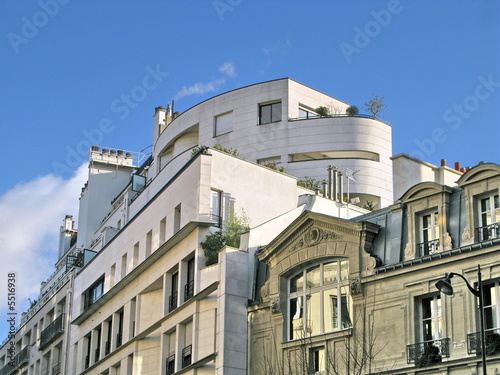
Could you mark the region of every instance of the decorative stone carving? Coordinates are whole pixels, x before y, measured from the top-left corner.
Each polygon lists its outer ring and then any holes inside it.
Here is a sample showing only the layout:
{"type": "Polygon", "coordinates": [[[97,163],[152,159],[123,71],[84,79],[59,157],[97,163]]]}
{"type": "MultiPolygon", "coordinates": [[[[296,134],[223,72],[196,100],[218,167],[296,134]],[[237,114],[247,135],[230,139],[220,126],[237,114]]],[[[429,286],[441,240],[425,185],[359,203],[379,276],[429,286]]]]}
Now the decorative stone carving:
{"type": "Polygon", "coordinates": [[[462,234],[462,241],[466,243],[470,241],[471,240],[470,231],[469,233],[469,228],[468,226],[464,228],[464,232],[462,234]]]}
{"type": "Polygon", "coordinates": [[[314,227],[309,230],[290,247],[290,252],[293,252],[299,249],[306,247],[314,246],[320,243],[325,242],[331,240],[338,240],[344,237],[335,232],[316,227],[314,227]]]}
{"type": "Polygon", "coordinates": [[[447,232],[445,232],[444,235],[444,239],[443,250],[451,250],[452,248],[452,239],[449,233],[447,232]]]}
{"type": "Polygon", "coordinates": [[[351,294],[353,295],[360,294],[362,291],[362,287],[361,282],[359,278],[355,278],[351,280],[350,286],[351,294]]]}
{"type": "Polygon", "coordinates": [[[277,296],[277,298],[273,298],[271,301],[271,305],[270,303],[272,313],[277,313],[281,312],[280,305],[280,300],[277,296]]]}
{"type": "Polygon", "coordinates": [[[269,281],[266,281],[264,285],[262,286],[260,290],[260,294],[262,299],[267,299],[269,292],[269,281]]]}
{"type": "Polygon", "coordinates": [[[415,257],[415,250],[412,245],[410,241],[409,240],[405,248],[405,254],[404,256],[405,260],[414,259],[415,257]]]}

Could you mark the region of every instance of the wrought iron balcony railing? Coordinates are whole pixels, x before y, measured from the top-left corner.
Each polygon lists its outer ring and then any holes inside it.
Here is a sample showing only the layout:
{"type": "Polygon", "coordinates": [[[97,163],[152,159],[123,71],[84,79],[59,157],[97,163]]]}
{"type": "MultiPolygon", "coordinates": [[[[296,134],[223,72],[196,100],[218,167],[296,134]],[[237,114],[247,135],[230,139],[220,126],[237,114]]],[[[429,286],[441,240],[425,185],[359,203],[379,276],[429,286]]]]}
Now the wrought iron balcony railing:
{"type": "Polygon", "coordinates": [[[16,355],[14,361],[16,368],[20,366],[29,362],[29,356],[30,346],[26,346],[16,355]]]}
{"type": "Polygon", "coordinates": [[[0,375],[8,375],[12,373],[15,369],[16,368],[8,363],[5,366],[0,369],[0,375]]]}
{"type": "Polygon", "coordinates": [[[185,286],[184,295],[184,299],[185,301],[193,297],[194,293],[194,280],[190,280],[185,286]]]}
{"type": "Polygon", "coordinates": [[[174,291],[169,297],[169,312],[170,312],[177,308],[178,299],[178,295],[177,291],[174,291]]]}
{"type": "Polygon", "coordinates": [[[106,356],[106,355],[110,354],[111,350],[111,343],[109,340],[105,342],[105,351],[104,355],[106,356]]]}
{"type": "Polygon", "coordinates": [[[442,361],[442,358],[449,358],[449,348],[450,338],[445,338],[443,339],[434,340],[408,345],[407,346],[407,363],[409,364],[414,363],[418,367],[423,367],[433,363],[438,363],[442,361]]]}
{"type": "Polygon", "coordinates": [[[121,346],[122,344],[122,331],[119,331],[116,336],[116,346],[117,348],[121,346]]]}
{"type": "Polygon", "coordinates": [[[182,368],[186,367],[190,365],[192,361],[192,345],[189,345],[182,350],[182,368]]]}
{"type": "Polygon", "coordinates": [[[436,239],[421,243],[417,244],[418,253],[420,257],[436,253],[439,251],[439,239],[436,239]]]}
{"type": "Polygon", "coordinates": [[[98,362],[100,358],[100,347],[97,347],[95,350],[94,362],[98,362]]]}
{"type": "Polygon", "coordinates": [[[59,363],[55,365],[52,369],[52,375],[56,375],[61,373],[61,362],[59,362],[59,363]]]}
{"type": "Polygon", "coordinates": [[[175,355],[172,355],[168,357],[166,361],[166,375],[170,375],[174,374],[175,370],[175,355]]]}
{"type": "Polygon", "coordinates": [[[54,321],[50,323],[48,327],[43,330],[40,335],[40,349],[42,349],[49,344],[55,339],[62,333],[64,332],[64,318],[65,314],[60,314],[54,321]]]}
{"type": "MultiPolygon", "coordinates": [[[[500,353],[500,329],[494,329],[492,330],[487,330],[485,333],[485,344],[486,346],[485,351],[486,355],[491,355],[496,353],[500,353]]],[[[468,350],[468,354],[472,354],[481,355],[482,351],[481,336],[479,331],[475,333],[469,334],[467,336],[468,350]]]]}
{"type": "Polygon", "coordinates": [[[477,228],[477,232],[479,241],[480,242],[500,237],[500,222],[497,222],[492,224],[477,228]]]}

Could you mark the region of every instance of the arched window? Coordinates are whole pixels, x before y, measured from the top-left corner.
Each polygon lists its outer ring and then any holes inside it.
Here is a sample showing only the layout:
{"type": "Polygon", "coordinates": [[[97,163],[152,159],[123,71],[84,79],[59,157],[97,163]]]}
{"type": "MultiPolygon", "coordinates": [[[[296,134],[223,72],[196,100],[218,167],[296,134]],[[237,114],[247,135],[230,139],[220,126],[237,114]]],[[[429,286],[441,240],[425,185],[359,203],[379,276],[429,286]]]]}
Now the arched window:
{"type": "Polygon", "coordinates": [[[335,259],[311,266],[302,270],[288,279],[288,339],[293,340],[343,329],[351,327],[349,285],[349,265],[347,260],[341,259],[335,259]]]}

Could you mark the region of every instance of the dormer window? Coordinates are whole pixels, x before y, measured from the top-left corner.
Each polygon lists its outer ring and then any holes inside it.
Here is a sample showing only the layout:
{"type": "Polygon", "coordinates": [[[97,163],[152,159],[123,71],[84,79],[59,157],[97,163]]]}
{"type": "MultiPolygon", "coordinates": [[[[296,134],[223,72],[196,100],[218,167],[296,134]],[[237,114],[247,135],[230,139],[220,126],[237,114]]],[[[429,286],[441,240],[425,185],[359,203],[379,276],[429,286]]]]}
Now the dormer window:
{"type": "Polygon", "coordinates": [[[486,197],[479,200],[479,224],[478,233],[479,241],[483,241],[491,239],[500,237],[500,209],[499,194],[486,197]]]}
{"type": "Polygon", "coordinates": [[[435,211],[429,212],[420,216],[420,240],[421,242],[417,244],[417,248],[419,252],[419,256],[433,254],[439,251],[439,216],[437,210],[435,211]]]}

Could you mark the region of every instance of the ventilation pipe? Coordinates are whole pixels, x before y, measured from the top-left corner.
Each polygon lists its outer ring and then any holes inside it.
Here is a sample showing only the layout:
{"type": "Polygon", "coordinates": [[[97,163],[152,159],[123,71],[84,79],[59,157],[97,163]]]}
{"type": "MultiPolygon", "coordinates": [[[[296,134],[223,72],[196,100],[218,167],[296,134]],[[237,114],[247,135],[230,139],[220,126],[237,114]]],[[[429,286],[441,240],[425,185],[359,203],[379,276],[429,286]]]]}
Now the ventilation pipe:
{"type": "Polygon", "coordinates": [[[338,202],[342,203],[343,201],[343,173],[339,171],[337,174],[337,179],[338,183],[337,186],[338,198],[338,202]]]}

